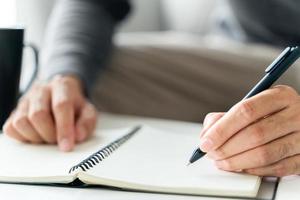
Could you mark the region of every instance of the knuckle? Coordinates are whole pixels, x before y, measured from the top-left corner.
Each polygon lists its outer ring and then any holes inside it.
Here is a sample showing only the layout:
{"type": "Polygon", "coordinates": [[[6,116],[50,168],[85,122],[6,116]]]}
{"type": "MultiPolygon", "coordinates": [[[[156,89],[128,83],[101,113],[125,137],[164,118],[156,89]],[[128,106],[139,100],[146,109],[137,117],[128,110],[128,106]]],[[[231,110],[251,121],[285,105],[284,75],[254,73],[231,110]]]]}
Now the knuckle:
{"type": "Polygon", "coordinates": [[[283,158],[289,155],[293,146],[291,145],[293,144],[291,144],[287,142],[288,143],[285,143],[281,144],[278,148],[278,155],[281,157],[279,158],[283,158]]]}
{"type": "Polygon", "coordinates": [[[13,121],[13,125],[18,128],[20,129],[21,128],[27,125],[28,121],[28,117],[25,115],[19,115],[18,117],[17,115],[13,121]]]}
{"type": "Polygon", "coordinates": [[[215,115],[216,114],[212,112],[207,114],[206,113],[205,120],[209,119],[215,115]]]}
{"type": "Polygon", "coordinates": [[[274,175],[277,177],[282,177],[286,175],[287,168],[286,167],[284,163],[278,163],[275,167],[274,171],[274,175]]]}
{"type": "Polygon", "coordinates": [[[291,110],[290,114],[291,114],[290,118],[292,121],[299,122],[300,120],[300,96],[297,103],[298,104],[294,104],[297,105],[289,108],[291,110]]]}
{"type": "Polygon", "coordinates": [[[238,109],[241,116],[243,118],[247,120],[252,120],[255,116],[255,110],[251,102],[252,101],[242,101],[238,109]]]}
{"type": "Polygon", "coordinates": [[[254,146],[255,145],[260,145],[264,143],[266,138],[265,133],[264,127],[260,125],[255,126],[253,127],[253,131],[251,131],[252,133],[250,134],[253,139],[254,146]]]}
{"type": "Polygon", "coordinates": [[[46,88],[46,84],[38,82],[39,83],[35,83],[30,89],[28,93],[27,95],[26,93],[26,97],[28,95],[29,97],[37,93],[40,93],[46,90],[47,86],[46,88]]]}
{"type": "Polygon", "coordinates": [[[300,162],[298,160],[294,160],[292,163],[292,164],[291,168],[292,166],[291,173],[291,174],[295,174],[299,173],[300,167],[300,162]]]}
{"type": "Polygon", "coordinates": [[[218,140],[223,140],[224,136],[223,129],[221,127],[217,126],[214,128],[214,137],[215,135],[214,139],[215,138],[218,140]]]}
{"type": "Polygon", "coordinates": [[[274,91],[278,92],[275,94],[279,93],[278,94],[284,95],[282,96],[286,97],[290,99],[292,97],[296,97],[298,96],[296,90],[293,88],[289,86],[285,85],[279,85],[275,86],[275,89],[278,89],[274,91]]]}
{"type": "Polygon", "coordinates": [[[261,147],[258,152],[257,155],[258,162],[260,165],[264,165],[268,164],[271,158],[271,155],[268,149],[269,148],[263,147],[261,147]]]}
{"type": "Polygon", "coordinates": [[[53,106],[53,110],[60,110],[71,105],[72,105],[72,103],[71,99],[66,98],[62,98],[64,99],[61,99],[55,102],[53,106]]]}
{"type": "Polygon", "coordinates": [[[212,122],[216,121],[219,116],[221,115],[220,113],[212,112],[207,114],[206,115],[204,119],[204,123],[203,121],[204,126],[205,126],[212,123],[212,122]]]}
{"type": "Polygon", "coordinates": [[[285,85],[279,85],[278,87],[282,92],[289,93],[295,93],[295,91],[292,87],[285,85]]]}
{"type": "Polygon", "coordinates": [[[29,114],[29,120],[32,122],[41,121],[48,117],[49,112],[48,111],[47,109],[41,109],[43,108],[39,109],[38,109],[34,111],[29,114]]]}

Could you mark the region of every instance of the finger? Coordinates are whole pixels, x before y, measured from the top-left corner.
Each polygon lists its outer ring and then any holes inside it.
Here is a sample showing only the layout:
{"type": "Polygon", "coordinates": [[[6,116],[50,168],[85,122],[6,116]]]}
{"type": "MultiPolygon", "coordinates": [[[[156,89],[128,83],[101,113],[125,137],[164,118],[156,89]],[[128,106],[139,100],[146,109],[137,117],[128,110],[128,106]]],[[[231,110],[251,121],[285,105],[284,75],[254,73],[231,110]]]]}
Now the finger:
{"type": "Polygon", "coordinates": [[[206,131],[213,125],[221,118],[223,117],[225,113],[223,112],[215,112],[207,114],[204,120],[203,125],[203,129],[200,134],[200,139],[204,134],[205,136],[206,131]]]}
{"type": "Polygon", "coordinates": [[[264,167],[250,169],[244,170],[245,172],[253,175],[262,176],[271,176],[282,177],[290,175],[295,175],[300,173],[300,155],[297,155],[286,158],[277,162],[277,163],[264,167]]]}
{"type": "Polygon", "coordinates": [[[52,108],[56,126],[57,139],[59,146],[59,148],[63,151],[70,151],[74,148],[75,136],[75,130],[74,126],[75,116],[74,106],[72,101],[72,97],[71,90],[67,84],[63,84],[59,83],[53,85],[52,96],[52,108]]]}
{"type": "Polygon", "coordinates": [[[224,160],[215,161],[216,166],[224,170],[231,171],[248,169],[261,167],[273,164],[274,163],[285,158],[298,154],[300,151],[299,143],[300,139],[300,132],[295,132],[297,133],[292,133],[286,136],[269,143],[242,153],[224,160]]]}
{"type": "Polygon", "coordinates": [[[13,113],[5,123],[3,127],[3,132],[10,137],[14,139],[18,140],[22,142],[27,142],[27,140],[19,133],[18,132],[13,126],[12,119],[14,114],[13,113]]]}
{"type": "Polygon", "coordinates": [[[29,119],[31,123],[35,129],[43,139],[45,141],[52,144],[56,142],[56,132],[53,117],[51,113],[51,96],[49,88],[45,86],[40,86],[35,88],[34,96],[33,94],[30,98],[29,115],[29,119]]]}
{"type": "Polygon", "coordinates": [[[240,102],[234,106],[218,121],[208,130],[203,138],[200,143],[200,147],[202,151],[206,152],[217,149],[227,141],[231,137],[242,129],[246,127],[252,123],[263,117],[279,111],[287,107],[290,103],[295,102],[298,97],[296,92],[291,88],[281,86],[283,87],[276,87],[265,91],[255,96],[240,102]]]}
{"type": "Polygon", "coordinates": [[[94,131],[96,127],[97,119],[97,111],[95,107],[90,103],[86,103],[82,109],[79,117],[76,124],[76,140],[77,142],[81,142],[87,139],[94,131]]]}
{"type": "Polygon", "coordinates": [[[17,109],[12,120],[12,123],[15,130],[23,137],[30,142],[35,143],[42,143],[43,141],[43,139],[39,136],[38,132],[34,129],[28,118],[28,110],[29,104],[28,100],[22,100],[19,104],[17,109]]]}
{"type": "Polygon", "coordinates": [[[269,142],[286,135],[297,130],[298,126],[298,120],[291,120],[294,118],[293,113],[296,111],[293,111],[294,107],[289,107],[272,115],[262,119],[252,124],[235,135],[223,145],[219,148],[214,151],[209,152],[208,155],[211,158],[215,160],[221,160],[243,152],[268,143],[269,142]]]}

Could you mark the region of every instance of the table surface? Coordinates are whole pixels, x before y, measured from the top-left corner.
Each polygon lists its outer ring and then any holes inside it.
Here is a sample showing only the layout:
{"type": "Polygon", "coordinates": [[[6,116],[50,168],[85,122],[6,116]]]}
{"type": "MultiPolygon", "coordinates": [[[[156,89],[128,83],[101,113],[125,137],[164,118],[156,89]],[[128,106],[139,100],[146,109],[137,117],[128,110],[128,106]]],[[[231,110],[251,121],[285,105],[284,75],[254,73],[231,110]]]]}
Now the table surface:
{"type": "MultiPolygon", "coordinates": [[[[99,197],[106,200],[123,199],[123,200],[130,199],[148,199],[150,200],[155,199],[190,200],[197,199],[206,200],[217,199],[212,197],[187,196],[181,195],[176,195],[156,194],[136,192],[118,191],[100,187],[80,188],[61,187],[53,186],[26,185],[8,184],[0,184],[0,193],[6,200],[15,199],[48,200],[48,199],[65,200],[79,200],[87,198],[90,200],[99,199],[99,197]]],[[[105,113],[101,113],[101,121],[99,124],[99,128],[112,128],[136,125],[139,124],[146,124],[158,128],[176,132],[200,131],[201,127],[201,124],[186,122],[182,122],[167,120],[155,119],[138,117],[114,115],[105,113]]],[[[300,178],[295,176],[293,177],[283,178],[279,183],[277,191],[276,200],[296,199],[300,199],[300,193],[298,190],[300,183],[300,178]]],[[[258,195],[259,199],[267,200],[271,199],[276,189],[276,181],[273,179],[265,179],[263,182],[258,195]]],[[[216,198],[221,200],[230,198],[216,198]]]]}

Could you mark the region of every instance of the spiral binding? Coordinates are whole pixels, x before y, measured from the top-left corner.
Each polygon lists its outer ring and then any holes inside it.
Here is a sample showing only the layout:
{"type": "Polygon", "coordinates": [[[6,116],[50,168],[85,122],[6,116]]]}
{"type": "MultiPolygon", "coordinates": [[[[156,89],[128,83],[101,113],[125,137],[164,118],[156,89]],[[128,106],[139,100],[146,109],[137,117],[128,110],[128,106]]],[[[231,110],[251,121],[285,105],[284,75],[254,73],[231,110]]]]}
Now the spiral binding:
{"type": "Polygon", "coordinates": [[[100,150],[96,152],[78,164],[72,167],[69,171],[69,173],[71,173],[75,171],[79,168],[83,170],[84,171],[86,171],[92,168],[96,165],[102,161],[116,150],[123,144],[139,131],[142,127],[140,126],[136,126],[136,127],[132,129],[129,133],[122,137],[109,144],[100,150]]]}

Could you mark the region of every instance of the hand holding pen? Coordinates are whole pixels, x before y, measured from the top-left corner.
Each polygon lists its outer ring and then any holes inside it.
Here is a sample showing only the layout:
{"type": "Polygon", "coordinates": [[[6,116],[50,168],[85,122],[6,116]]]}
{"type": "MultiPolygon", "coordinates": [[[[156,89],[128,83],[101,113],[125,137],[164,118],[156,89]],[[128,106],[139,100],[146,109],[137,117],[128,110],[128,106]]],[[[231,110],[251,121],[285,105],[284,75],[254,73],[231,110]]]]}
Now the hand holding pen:
{"type": "Polygon", "coordinates": [[[210,114],[205,121],[210,121],[207,125],[211,128],[204,127],[206,130],[201,138],[200,149],[197,149],[190,160],[191,163],[202,157],[207,151],[207,156],[215,161],[216,165],[221,169],[229,171],[238,171],[242,170],[248,173],[263,176],[282,176],[300,173],[300,100],[299,96],[295,90],[288,86],[278,86],[268,89],[299,57],[300,51],[298,47],[288,47],[266,70],[266,74],[260,82],[247,94],[243,100],[235,105],[226,113],[210,114]]]}

